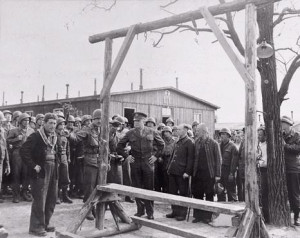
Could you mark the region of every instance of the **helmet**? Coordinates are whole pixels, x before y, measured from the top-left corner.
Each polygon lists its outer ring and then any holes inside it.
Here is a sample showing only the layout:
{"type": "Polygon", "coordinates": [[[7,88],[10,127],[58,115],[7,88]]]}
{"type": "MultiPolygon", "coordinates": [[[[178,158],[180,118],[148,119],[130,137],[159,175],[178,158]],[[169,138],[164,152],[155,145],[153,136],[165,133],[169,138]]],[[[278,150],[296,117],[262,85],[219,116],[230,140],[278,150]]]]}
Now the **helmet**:
{"type": "Polygon", "coordinates": [[[154,118],[153,117],[149,117],[146,121],[146,125],[148,122],[152,122],[154,125],[155,127],[156,125],[156,123],[154,118]]]}
{"type": "Polygon", "coordinates": [[[57,123],[56,127],[62,123],[67,121],[63,118],[59,117],[57,120],[57,123]]]}
{"type": "Polygon", "coordinates": [[[116,122],[122,124],[126,123],[125,122],[123,117],[119,116],[117,117],[115,117],[112,121],[112,123],[116,122]]]}
{"type": "Polygon", "coordinates": [[[61,117],[61,118],[65,118],[64,113],[61,111],[57,111],[56,114],[58,118],[61,117]]]}
{"type": "Polygon", "coordinates": [[[15,111],[13,112],[12,121],[13,121],[17,119],[17,117],[18,117],[23,113],[20,111],[15,111]]]}
{"type": "Polygon", "coordinates": [[[82,118],[81,123],[83,124],[85,121],[90,120],[93,118],[89,115],[84,115],[82,118]]]}
{"type": "Polygon", "coordinates": [[[1,122],[6,121],[6,119],[3,113],[0,111],[0,120],[1,122]]]}
{"type": "Polygon", "coordinates": [[[291,127],[294,123],[293,119],[291,119],[291,118],[287,116],[283,116],[281,119],[281,122],[284,122],[290,125],[291,127]]]}
{"type": "Polygon", "coordinates": [[[218,182],[214,184],[214,193],[219,195],[220,194],[224,191],[224,186],[220,183],[218,182]]]}
{"type": "Polygon", "coordinates": [[[3,113],[4,115],[8,113],[12,115],[13,115],[11,111],[9,110],[4,110],[3,113]]]}
{"type": "Polygon", "coordinates": [[[158,125],[158,129],[163,128],[166,126],[164,123],[159,123],[158,125]]]}
{"type": "Polygon", "coordinates": [[[192,127],[199,125],[199,122],[198,121],[194,121],[192,124],[192,127]]]}
{"type": "Polygon", "coordinates": [[[30,115],[27,114],[27,113],[23,113],[19,116],[18,121],[19,125],[23,120],[29,118],[30,120],[30,115]]]}
{"type": "Polygon", "coordinates": [[[36,117],[36,121],[38,121],[40,119],[44,119],[45,115],[44,117],[44,114],[37,114],[36,117]]]}
{"type": "Polygon", "coordinates": [[[229,128],[222,128],[219,133],[219,135],[222,133],[227,133],[231,138],[231,132],[229,128]]]}
{"type": "Polygon", "coordinates": [[[112,120],[113,120],[117,117],[122,117],[118,114],[116,114],[112,116],[112,120]]]}
{"type": "Polygon", "coordinates": [[[92,119],[101,119],[102,110],[101,109],[97,109],[93,111],[92,119]]]}
{"type": "Polygon", "coordinates": [[[167,124],[169,122],[173,124],[174,126],[174,121],[171,117],[167,119],[166,122],[167,124]]]}
{"type": "Polygon", "coordinates": [[[30,122],[32,122],[36,124],[36,117],[31,116],[33,117],[30,118],[30,122]]]}
{"type": "Polygon", "coordinates": [[[75,122],[75,119],[73,115],[69,115],[67,119],[67,122],[75,122]]]}
{"type": "Polygon", "coordinates": [[[166,132],[166,131],[171,133],[172,135],[172,131],[171,127],[167,126],[165,126],[164,128],[163,126],[162,132],[166,132]]]}
{"type": "Polygon", "coordinates": [[[80,117],[75,117],[75,121],[81,122],[82,121],[80,117]]]}
{"type": "Polygon", "coordinates": [[[128,119],[125,117],[123,117],[124,121],[124,123],[128,123],[128,119]]]}

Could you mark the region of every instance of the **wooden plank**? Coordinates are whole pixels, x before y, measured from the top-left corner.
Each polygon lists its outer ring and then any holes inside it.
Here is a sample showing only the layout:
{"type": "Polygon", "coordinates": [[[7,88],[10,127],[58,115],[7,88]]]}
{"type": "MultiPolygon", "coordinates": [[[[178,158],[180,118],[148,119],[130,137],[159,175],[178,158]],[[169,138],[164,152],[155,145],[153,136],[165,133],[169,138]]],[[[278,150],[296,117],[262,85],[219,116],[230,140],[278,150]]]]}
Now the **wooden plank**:
{"type": "Polygon", "coordinates": [[[140,217],[133,216],[131,217],[133,221],[133,222],[145,226],[162,231],[168,233],[188,238],[205,238],[205,236],[202,236],[183,229],[165,224],[162,223],[157,221],[145,219],[140,217]]]}
{"type": "Polygon", "coordinates": [[[115,214],[120,218],[122,222],[129,224],[132,222],[131,218],[126,214],[121,204],[119,204],[121,203],[117,201],[115,202],[110,203],[110,207],[114,210],[115,214]]]}
{"type": "MultiPolygon", "coordinates": [[[[199,10],[195,10],[172,16],[158,20],[140,24],[137,30],[137,34],[154,30],[166,27],[174,26],[179,24],[188,22],[193,20],[193,21],[204,18],[199,10]]],[[[231,2],[215,5],[208,8],[212,15],[218,15],[223,14],[227,12],[239,11],[244,9],[246,4],[248,0],[237,0],[231,2]]],[[[91,43],[95,43],[103,41],[108,37],[113,39],[126,36],[127,32],[129,31],[129,27],[125,27],[127,28],[123,28],[111,31],[90,36],[88,41],[91,43]]],[[[270,4],[281,0],[251,0],[252,4],[259,5],[270,4]]]]}
{"type": "Polygon", "coordinates": [[[121,47],[109,73],[107,77],[107,80],[105,80],[103,87],[100,94],[100,102],[102,102],[104,98],[110,90],[118,73],[130,47],[136,33],[137,25],[134,25],[130,27],[121,47]]]}
{"type": "Polygon", "coordinates": [[[232,215],[236,215],[240,214],[244,212],[244,208],[236,205],[230,204],[226,204],[218,202],[212,202],[203,200],[180,196],[148,190],[133,187],[122,185],[112,183],[107,185],[101,186],[97,186],[97,190],[108,192],[114,192],[116,193],[144,199],[153,200],[162,202],[166,202],[170,204],[177,205],[199,209],[205,210],[206,211],[210,211],[218,213],[222,213],[232,215]]]}
{"type": "Polygon", "coordinates": [[[137,224],[133,223],[129,224],[119,223],[119,226],[120,230],[119,230],[115,227],[108,227],[102,230],[95,230],[95,229],[87,231],[81,232],[80,235],[85,237],[86,238],[94,238],[110,236],[124,233],[140,229],[141,226],[137,224]]]}
{"type": "Polygon", "coordinates": [[[66,231],[75,234],[85,219],[88,213],[92,210],[94,203],[99,197],[99,191],[95,188],[92,193],[79,212],[78,216],[69,224],[66,231]]]}
{"type": "Polygon", "coordinates": [[[244,65],[241,61],[240,59],[229,44],[222,30],[217,25],[213,16],[209,11],[207,7],[201,7],[200,10],[202,14],[205,19],[221,45],[229,58],[240,75],[244,81],[248,88],[249,87],[250,87],[251,82],[253,81],[252,77],[247,71],[244,65]]]}
{"type": "Polygon", "coordinates": [[[246,211],[246,212],[239,227],[236,237],[239,238],[249,238],[251,234],[252,230],[256,217],[254,213],[248,208],[246,211]]]}
{"type": "MultiPolygon", "coordinates": [[[[100,156],[98,171],[99,169],[98,175],[98,179],[97,184],[100,185],[106,184],[107,179],[108,163],[108,153],[109,147],[108,149],[109,133],[109,123],[110,93],[110,89],[104,93],[103,102],[101,106],[102,110],[101,121],[101,143],[99,147],[99,158],[100,156]]],[[[104,68],[103,79],[104,77],[103,83],[103,87],[108,82],[111,69],[112,55],[112,39],[107,38],[105,42],[104,68]]],[[[103,229],[104,225],[105,209],[105,203],[98,203],[96,207],[96,215],[95,226],[99,229],[103,229]]]]}

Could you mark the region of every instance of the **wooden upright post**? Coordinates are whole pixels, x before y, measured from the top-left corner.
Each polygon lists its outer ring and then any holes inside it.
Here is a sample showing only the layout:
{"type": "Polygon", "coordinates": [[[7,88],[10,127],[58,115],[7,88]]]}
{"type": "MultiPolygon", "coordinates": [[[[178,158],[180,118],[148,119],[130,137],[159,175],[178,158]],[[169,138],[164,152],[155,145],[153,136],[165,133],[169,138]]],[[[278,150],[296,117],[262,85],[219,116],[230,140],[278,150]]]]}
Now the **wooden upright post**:
{"type": "MultiPolygon", "coordinates": [[[[101,137],[102,141],[100,147],[100,152],[99,150],[100,158],[99,170],[98,181],[98,185],[102,185],[106,184],[107,180],[108,160],[108,152],[109,130],[108,126],[109,122],[109,115],[110,93],[110,89],[105,93],[101,107],[102,108],[101,129],[101,137]]],[[[103,85],[105,85],[109,79],[108,76],[110,74],[112,58],[112,40],[108,38],[105,41],[105,45],[104,68],[104,80],[103,85]]],[[[96,222],[95,226],[99,229],[103,229],[104,227],[105,205],[105,203],[98,203],[96,210],[96,222]]]]}
{"type": "MultiPolygon", "coordinates": [[[[246,202],[246,206],[251,209],[254,214],[255,218],[260,216],[261,212],[259,206],[259,194],[257,177],[256,166],[256,156],[257,134],[256,109],[256,69],[257,65],[256,46],[257,46],[256,41],[257,36],[256,35],[256,6],[249,1],[249,4],[246,5],[245,12],[245,41],[246,39],[245,48],[245,65],[248,72],[253,80],[250,84],[249,87],[245,87],[246,93],[245,123],[246,127],[245,154],[246,152],[246,166],[245,170],[247,174],[245,184],[246,202]]],[[[251,235],[249,233],[248,236],[249,237],[259,237],[257,227],[254,222],[254,229],[250,229],[251,235]]],[[[257,219],[254,220],[258,221],[257,219]]]]}

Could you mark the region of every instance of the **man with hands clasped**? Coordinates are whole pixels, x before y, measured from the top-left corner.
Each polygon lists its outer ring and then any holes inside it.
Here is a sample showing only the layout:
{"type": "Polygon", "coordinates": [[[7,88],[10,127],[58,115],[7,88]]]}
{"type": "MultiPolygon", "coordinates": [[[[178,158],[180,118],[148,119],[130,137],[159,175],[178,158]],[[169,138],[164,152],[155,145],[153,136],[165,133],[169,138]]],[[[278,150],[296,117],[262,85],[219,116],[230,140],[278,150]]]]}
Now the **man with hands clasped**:
{"type": "MultiPolygon", "coordinates": [[[[151,128],[143,126],[147,116],[147,115],[141,112],[134,112],[134,128],[127,132],[123,138],[119,142],[117,146],[117,153],[121,155],[129,160],[131,164],[131,170],[132,186],[135,187],[144,189],[153,190],[154,186],[154,163],[160,155],[164,147],[164,142],[157,131],[151,128]],[[124,149],[127,145],[127,142],[131,147],[131,155],[128,155],[124,149]],[[154,150],[153,145],[154,141],[156,146],[156,150],[154,150]]],[[[153,214],[153,201],[142,199],[136,198],[137,208],[137,212],[135,215],[140,217],[144,215],[146,210],[148,220],[149,219],[154,219],[153,214]]]]}

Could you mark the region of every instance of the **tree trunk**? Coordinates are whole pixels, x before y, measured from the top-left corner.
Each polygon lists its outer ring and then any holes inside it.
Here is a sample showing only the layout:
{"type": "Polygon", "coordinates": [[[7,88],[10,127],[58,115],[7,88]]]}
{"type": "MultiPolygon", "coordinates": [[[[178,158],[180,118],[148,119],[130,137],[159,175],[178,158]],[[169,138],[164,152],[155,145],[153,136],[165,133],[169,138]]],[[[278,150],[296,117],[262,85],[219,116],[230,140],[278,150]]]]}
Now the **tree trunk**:
{"type": "MultiPolygon", "coordinates": [[[[260,59],[258,63],[258,67],[261,77],[261,86],[263,106],[264,116],[267,138],[268,175],[269,197],[269,213],[270,223],[277,226],[290,226],[291,224],[290,210],[287,201],[288,201],[288,197],[286,181],[285,164],[283,150],[280,117],[280,103],[278,95],[276,69],[275,54],[271,57],[266,59],[260,59]]],[[[274,45],[273,36],[273,16],[274,8],[273,4],[269,4],[266,6],[257,10],[257,19],[260,35],[258,43],[264,40],[269,44],[274,45]]]]}

